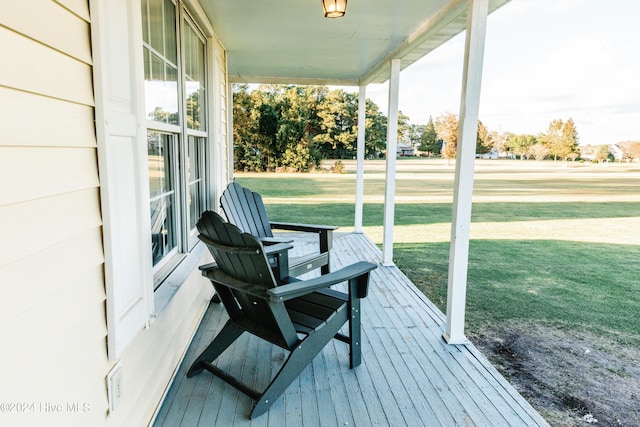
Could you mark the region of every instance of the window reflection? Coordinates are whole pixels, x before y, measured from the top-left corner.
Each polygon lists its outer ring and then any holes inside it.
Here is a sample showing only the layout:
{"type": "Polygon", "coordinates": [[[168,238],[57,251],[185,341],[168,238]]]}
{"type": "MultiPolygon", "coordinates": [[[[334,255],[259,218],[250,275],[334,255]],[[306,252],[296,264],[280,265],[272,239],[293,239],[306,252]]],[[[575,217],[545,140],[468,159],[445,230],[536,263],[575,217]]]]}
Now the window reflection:
{"type": "Polygon", "coordinates": [[[186,105],[187,125],[190,129],[205,130],[205,126],[204,113],[206,109],[204,108],[205,96],[205,48],[204,44],[193,29],[188,24],[185,27],[185,89],[186,105]]]}
{"type": "Polygon", "coordinates": [[[172,146],[173,136],[156,132],[148,132],[147,142],[148,148],[149,182],[153,265],[154,265],[177,245],[176,208],[175,202],[176,194],[173,184],[173,175],[174,151],[172,146]]]}
{"type": "Polygon", "coordinates": [[[194,228],[205,206],[205,189],[203,184],[204,172],[204,138],[198,138],[193,136],[189,136],[188,141],[188,156],[187,160],[188,182],[188,199],[190,227],[194,228]]]}
{"type": "Polygon", "coordinates": [[[178,89],[176,19],[175,5],[169,0],[142,0],[143,20],[143,41],[145,88],[145,111],[148,119],[169,124],[179,124],[178,107],[178,89]]]}

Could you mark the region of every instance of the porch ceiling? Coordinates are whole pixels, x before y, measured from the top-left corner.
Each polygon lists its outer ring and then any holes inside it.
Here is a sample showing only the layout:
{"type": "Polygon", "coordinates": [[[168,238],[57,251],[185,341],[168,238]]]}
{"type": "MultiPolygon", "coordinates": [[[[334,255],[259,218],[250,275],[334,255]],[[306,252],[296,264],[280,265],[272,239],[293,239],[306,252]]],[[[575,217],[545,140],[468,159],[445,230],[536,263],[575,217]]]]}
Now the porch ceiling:
{"type": "MultiPolygon", "coordinates": [[[[405,68],[465,29],[468,0],[349,0],[346,15],[338,19],[324,19],[320,0],[200,0],[201,6],[215,29],[217,35],[227,50],[229,79],[233,82],[355,85],[385,82],[389,76],[389,59],[401,58],[401,69],[405,68]]],[[[489,0],[489,12],[492,12],[510,0],[489,0]]]]}

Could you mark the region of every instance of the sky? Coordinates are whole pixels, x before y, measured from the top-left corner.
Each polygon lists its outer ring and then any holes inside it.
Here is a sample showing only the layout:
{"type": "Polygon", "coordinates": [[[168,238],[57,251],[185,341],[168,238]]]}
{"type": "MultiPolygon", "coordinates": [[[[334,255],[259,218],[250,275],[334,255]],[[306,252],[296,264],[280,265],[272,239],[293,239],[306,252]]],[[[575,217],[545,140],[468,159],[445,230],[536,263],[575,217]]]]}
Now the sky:
{"type": "MultiPolygon", "coordinates": [[[[580,145],[610,144],[640,139],[640,0],[513,0],[488,17],[479,117],[490,130],[520,134],[536,134],[546,131],[552,119],[575,120],[580,145]]],[[[399,110],[410,117],[411,124],[426,124],[430,115],[434,119],[446,112],[459,113],[460,94],[465,39],[462,33],[400,73],[399,110]]],[[[388,84],[372,84],[367,87],[367,95],[387,114],[388,84]]]]}

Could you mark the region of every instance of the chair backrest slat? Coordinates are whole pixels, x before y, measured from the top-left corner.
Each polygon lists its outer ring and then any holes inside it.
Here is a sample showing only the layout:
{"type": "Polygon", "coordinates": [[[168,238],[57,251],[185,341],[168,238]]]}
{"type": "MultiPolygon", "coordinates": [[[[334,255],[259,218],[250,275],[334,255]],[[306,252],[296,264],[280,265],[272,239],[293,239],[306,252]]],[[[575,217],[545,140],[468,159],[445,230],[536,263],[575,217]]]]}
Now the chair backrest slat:
{"type": "Polygon", "coordinates": [[[237,227],[224,221],[219,215],[210,211],[203,213],[197,225],[198,229],[203,236],[218,245],[209,247],[220,269],[226,273],[240,280],[269,288],[274,287],[276,282],[260,241],[250,234],[244,233],[237,227]],[[252,251],[239,251],[225,250],[224,247],[235,248],[252,249],[252,251]]]}
{"type": "Polygon", "coordinates": [[[231,183],[223,193],[220,200],[222,208],[229,222],[237,226],[244,231],[252,234],[251,226],[246,216],[243,211],[246,207],[246,201],[244,204],[241,199],[245,196],[239,192],[235,184],[231,183]]]}
{"type": "Polygon", "coordinates": [[[262,199],[260,195],[245,188],[232,181],[227,187],[221,197],[221,206],[228,220],[243,231],[258,237],[273,237],[273,235],[262,199]]]}
{"type": "Polygon", "coordinates": [[[256,192],[252,192],[251,190],[245,189],[246,192],[250,193],[253,198],[254,206],[252,212],[256,221],[256,226],[260,228],[260,232],[265,234],[261,237],[273,237],[273,233],[271,227],[262,198],[260,194],[256,192]]]}

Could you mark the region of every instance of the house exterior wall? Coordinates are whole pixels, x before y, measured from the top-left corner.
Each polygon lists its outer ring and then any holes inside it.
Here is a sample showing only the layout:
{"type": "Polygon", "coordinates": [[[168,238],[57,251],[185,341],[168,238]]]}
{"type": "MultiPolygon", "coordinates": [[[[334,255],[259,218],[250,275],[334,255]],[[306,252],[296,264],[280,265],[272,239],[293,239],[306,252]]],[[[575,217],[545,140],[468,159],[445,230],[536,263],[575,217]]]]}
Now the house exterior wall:
{"type": "Polygon", "coordinates": [[[60,415],[72,425],[80,423],[64,414],[52,414],[61,404],[67,412],[67,404],[90,404],[84,426],[105,418],[106,389],[103,385],[108,366],[105,348],[105,340],[103,260],[95,132],[93,125],[93,101],[88,8],[86,4],[70,2],[64,7],[50,1],[28,1],[4,3],[0,17],[0,205],[0,340],[3,348],[0,366],[0,403],[34,405],[0,412],[0,424],[17,426],[60,422],[60,415]]]}
{"type": "MultiPolygon", "coordinates": [[[[147,425],[152,418],[197,327],[211,295],[211,288],[195,268],[178,287],[168,302],[154,312],[148,327],[139,331],[117,360],[109,360],[107,344],[105,265],[94,97],[91,39],[91,15],[87,0],[22,0],[4,4],[0,19],[0,234],[0,338],[3,350],[0,359],[0,425],[130,426],[147,425]],[[123,369],[122,401],[114,411],[110,411],[106,377],[117,361],[123,369]]],[[[226,68],[222,46],[211,37],[211,44],[219,65],[215,79],[218,89],[213,93],[212,113],[222,125],[226,120],[226,68]]],[[[213,198],[227,176],[226,158],[216,158],[226,150],[226,126],[222,126],[212,136],[213,198]]],[[[209,255],[203,255],[200,262],[209,262],[209,255]]]]}

